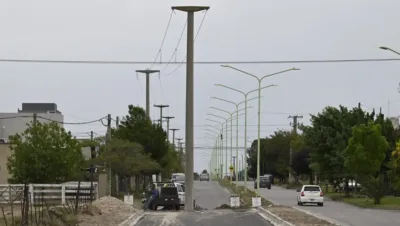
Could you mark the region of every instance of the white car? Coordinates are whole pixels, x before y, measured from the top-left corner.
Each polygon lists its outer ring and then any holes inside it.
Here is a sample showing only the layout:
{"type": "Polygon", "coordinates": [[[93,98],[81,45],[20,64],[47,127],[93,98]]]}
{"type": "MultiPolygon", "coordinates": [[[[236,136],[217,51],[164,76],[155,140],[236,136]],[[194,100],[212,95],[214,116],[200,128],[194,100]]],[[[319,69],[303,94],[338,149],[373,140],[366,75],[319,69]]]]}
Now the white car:
{"type": "Polygon", "coordinates": [[[299,192],[299,193],[297,197],[297,201],[300,206],[304,204],[318,204],[318,206],[323,206],[324,202],[324,195],[319,185],[303,185],[302,189],[296,191],[299,192]]]}

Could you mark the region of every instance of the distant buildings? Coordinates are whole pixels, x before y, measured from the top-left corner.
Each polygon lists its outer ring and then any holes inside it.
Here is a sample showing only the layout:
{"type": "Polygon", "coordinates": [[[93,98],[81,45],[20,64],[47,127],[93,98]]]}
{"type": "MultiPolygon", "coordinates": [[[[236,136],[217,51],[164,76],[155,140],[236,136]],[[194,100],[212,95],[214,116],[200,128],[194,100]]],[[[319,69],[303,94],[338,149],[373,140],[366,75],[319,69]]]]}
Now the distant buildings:
{"type": "Polygon", "coordinates": [[[16,113],[0,113],[0,184],[6,184],[9,182],[7,180],[10,176],[7,169],[7,158],[12,154],[9,147],[8,140],[9,136],[24,132],[28,128],[27,124],[33,121],[33,114],[36,113],[38,117],[37,120],[42,123],[48,123],[54,121],[58,122],[63,123],[64,117],[61,112],[57,109],[57,105],[54,103],[22,103],[22,110],[18,109],[16,113]]]}
{"type": "Polygon", "coordinates": [[[36,113],[38,117],[37,120],[42,123],[48,123],[54,121],[58,122],[63,123],[64,117],[61,112],[57,109],[57,105],[54,103],[22,103],[22,110],[18,109],[18,111],[13,113],[0,113],[0,143],[7,143],[9,136],[24,132],[28,128],[27,124],[33,121],[33,114],[36,113]]]}

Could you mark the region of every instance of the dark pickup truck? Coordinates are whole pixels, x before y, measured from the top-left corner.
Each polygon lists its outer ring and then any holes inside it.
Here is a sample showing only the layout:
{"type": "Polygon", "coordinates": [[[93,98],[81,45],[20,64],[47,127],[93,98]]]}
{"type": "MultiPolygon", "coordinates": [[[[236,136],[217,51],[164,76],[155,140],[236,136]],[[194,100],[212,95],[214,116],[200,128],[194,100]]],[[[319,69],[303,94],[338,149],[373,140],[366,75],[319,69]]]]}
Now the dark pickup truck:
{"type": "Polygon", "coordinates": [[[170,210],[174,210],[172,209],[179,210],[180,208],[180,201],[177,188],[175,187],[167,186],[169,187],[159,187],[159,195],[156,199],[152,200],[151,204],[149,205],[151,210],[157,210],[158,207],[161,206],[165,209],[170,210]]]}

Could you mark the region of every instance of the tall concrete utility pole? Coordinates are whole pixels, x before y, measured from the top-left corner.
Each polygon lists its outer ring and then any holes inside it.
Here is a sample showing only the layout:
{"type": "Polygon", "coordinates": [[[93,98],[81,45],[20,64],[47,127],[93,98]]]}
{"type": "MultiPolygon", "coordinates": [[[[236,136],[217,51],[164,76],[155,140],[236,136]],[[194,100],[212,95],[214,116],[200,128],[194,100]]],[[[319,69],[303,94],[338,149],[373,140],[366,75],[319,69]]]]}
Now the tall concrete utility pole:
{"type": "Polygon", "coordinates": [[[194,113],[194,12],[200,11],[207,10],[211,7],[203,6],[176,6],[171,9],[176,10],[187,12],[187,50],[186,77],[187,75],[186,82],[186,125],[185,131],[186,149],[185,180],[186,189],[185,194],[185,211],[194,211],[193,192],[193,181],[194,177],[193,173],[194,169],[194,113]]]}
{"type": "Polygon", "coordinates": [[[173,139],[172,140],[173,146],[175,149],[175,132],[179,130],[180,129],[172,128],[173,129],[168,129],[172,131],[173,139]]]}
{"type": "Polygon", "coordinates": [[[174,118],[173,116],[165,116],[162,118],[166,119],[167,123],[167,129],[166,127],[167,133],[167,139],[169,143],[169,126],[170,120],[174,118]]]}
{"type": "MultiPolygon", "coordinates": [[[[290,116],[287,118],[291,118],[293,119],[293,123],[291,123],[291,126],[293,126],[293,132],[292,132],[295,138],[297,134],[298,120],[299,119],[303,118],[303,116],[301,115],[293,115],[295,116],[290,116]]],[[[293,149],[294,148],[290,147],[290,167],[292,170],[292,159],[293,149]]],[[[289,172],[289,181],[291,184],[294,180],[292,179],[294,179],[290,171],[289,172]]]]}
{"type": "Polygon", "coordinates": [[[150,74],[155,73],[160,73],[160,71],[158,70],[153,70],[148,69],[144,70],[136,70],[136,73],[145,73],[146,75],[146,114],[149,119],[150,117],[150,74]]]}
{"type": "MultiPolygon", "coordinates": [[[[106,142],[106,146],[108,152],[109,148],[109,143],[111,140],[111,114],[108,114],[107,119],[107,125],[106,142]]],[[[112,184],[112,179],[111,181],[112,174],[111,170],[111,166],[109,163],[108,168],[107,180],[108,178],[107,195],[110,196],[111,196],[112,184]]]]}
{"type": "Polygon", "coordinates": [[[116,129],[120,128],[119,127],[120,120],[118,115],[116,118],[116,129]]]}
{"type": "Polygon", "coordinates": [[[160,117],[159,122],[162,129],[163,127],[163,122],[162,124],[163,120],[162,122],[163,116],[163,108],[166,108],[170,106],[168,105],[154,105],[152,106],[160,108],[160,117]]]}

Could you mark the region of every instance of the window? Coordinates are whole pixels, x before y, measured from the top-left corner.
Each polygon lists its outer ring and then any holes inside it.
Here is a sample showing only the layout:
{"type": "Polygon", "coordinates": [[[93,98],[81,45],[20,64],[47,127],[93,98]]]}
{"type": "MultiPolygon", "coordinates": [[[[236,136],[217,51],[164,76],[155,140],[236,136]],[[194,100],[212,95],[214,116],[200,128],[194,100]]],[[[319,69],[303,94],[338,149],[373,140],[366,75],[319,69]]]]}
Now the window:
{"type": "Polygon", "coordinates": [[[176,185],[178,192],[183,192],[181,185],[177,184],[177,187],[176,185]]]}
{"type": "Polygon", "coordinates": [[[182,191],[185,192],[185,186],[183,185],[181,185],[182,191]]]}
{"type": "Polygon", "coordinates": [[[304,189],[304,191],[316,191],[320,192],[320,190],[321,192],[320,187],[316,186],[305,186],[304,189]]]}

